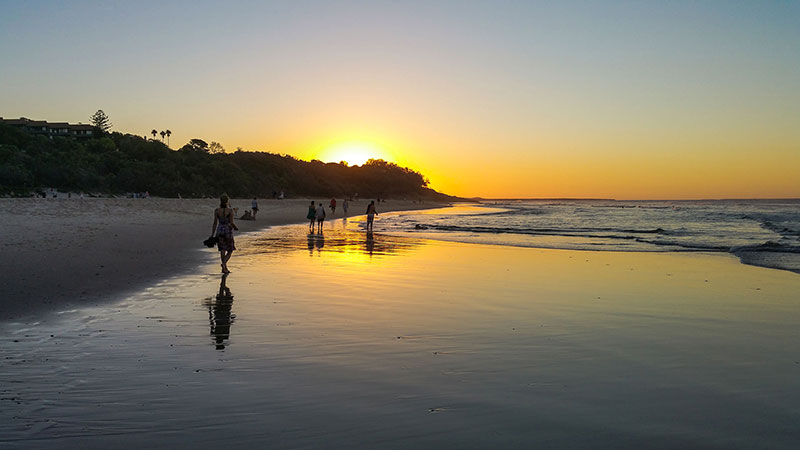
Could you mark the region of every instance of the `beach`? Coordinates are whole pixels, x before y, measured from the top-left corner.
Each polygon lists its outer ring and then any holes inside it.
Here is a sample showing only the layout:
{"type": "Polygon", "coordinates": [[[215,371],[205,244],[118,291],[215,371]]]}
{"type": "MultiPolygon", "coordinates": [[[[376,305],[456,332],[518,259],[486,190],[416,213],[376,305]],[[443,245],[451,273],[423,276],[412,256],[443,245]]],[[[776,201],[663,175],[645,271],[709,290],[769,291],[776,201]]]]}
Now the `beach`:
{"type": "Polygon", "coordinates": [[[214,261],[99,306],[68,310],[34,322],[7,322],[2,325],[0,444],[5,448],[153,448],[243,446],[307,448],[793,448],[800,437],[800,376],[797,297],[800,277],[794,273],[745,265],[727,254],[570,251],[450,242],[385,234],[364,232],[364,217],[327,222],[323,234],[308,234],[304,225],[279,226],[241,237],[230,276],[221,276],[214,261]]]}
{"type": "MultiPolygon", "coordinates": [[[[61,198],[0,199],[0,206],[5,212],[0,223],[6,238],[2,244],[4,257],[0,259],[0,268],[5,276],[4,291],[0,305],[0,320],[17,319],[88,305],[94,305],[186,272],[218,255],[214,250],[204,248],[201,242],[210,235],[213,211],[219,204],[218,199],[108,198],[61,198]]],[[[259,199],[259,212],[255,221],[236,221],[241,233],[253,232],[271,226],[304,222],[310,199],[259,199]]],[[[380,204],[379,211],[419,209],[442,206],[436,203],[423,203],[399,200],[389,200],[380,204]]],[[[349,216],[364,214],[368,200],[350,201],[349,216]]],[[[239,210],[239,216],[250,207],[252,199],[233,199],[231,205],[239,210]]],[[[343,218],[340,199],[339,206],[334,217],[343,218]]],[[[330,199],[317,199],[327,210],[330,199]]]]}
{"type": "Polygon", "coordinates": [[[0,16],[0,74],[0,272],[0,450],[91,450],[126,449],[631,450],[800,449],[800,63],[800,2],[546,2],[532,1],[233,2],[4,2],[0,16]]]}

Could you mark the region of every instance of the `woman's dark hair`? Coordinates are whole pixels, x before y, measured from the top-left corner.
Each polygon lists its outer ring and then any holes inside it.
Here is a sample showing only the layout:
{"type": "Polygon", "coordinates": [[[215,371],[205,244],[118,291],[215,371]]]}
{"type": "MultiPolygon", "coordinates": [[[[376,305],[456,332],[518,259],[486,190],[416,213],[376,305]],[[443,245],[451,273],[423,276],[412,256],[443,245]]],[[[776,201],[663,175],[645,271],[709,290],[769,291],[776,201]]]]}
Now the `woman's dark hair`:
{"type": "Polygon", "coordinates": [[[229,202],[229,197],[226,195],[228,194],[222,194],[220,197],[220,208],[225,208],[227,207],[229,202]]]}

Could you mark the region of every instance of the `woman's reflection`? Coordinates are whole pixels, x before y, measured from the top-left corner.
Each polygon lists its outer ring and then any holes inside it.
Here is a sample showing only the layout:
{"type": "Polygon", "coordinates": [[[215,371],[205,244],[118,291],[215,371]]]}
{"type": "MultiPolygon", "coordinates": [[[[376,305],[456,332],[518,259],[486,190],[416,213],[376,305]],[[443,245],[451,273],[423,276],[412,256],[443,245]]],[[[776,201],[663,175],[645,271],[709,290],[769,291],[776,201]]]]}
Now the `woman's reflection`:
{"type": "Polygon", "coordinates": [[[208,306],[210,326],[210,333],[216,345],[216,349],[221,350],[225,348],[226,342],[230,336],[230,329],[232,324],[235,319],[235,315],[231,312],[233,300],[233,296],[230,290],[226,285],[226,281],[229,274],[222,274],[219,290],[216,296],[208,306]]]}

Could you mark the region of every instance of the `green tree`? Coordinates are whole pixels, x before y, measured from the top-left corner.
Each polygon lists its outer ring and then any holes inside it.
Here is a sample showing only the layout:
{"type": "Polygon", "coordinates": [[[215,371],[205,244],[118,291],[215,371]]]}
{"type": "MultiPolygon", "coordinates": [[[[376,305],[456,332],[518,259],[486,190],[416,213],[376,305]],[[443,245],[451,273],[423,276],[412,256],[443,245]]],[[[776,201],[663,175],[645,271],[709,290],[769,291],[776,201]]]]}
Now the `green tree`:
{"type": "Polygon", "coordinates": [[[108,131],[113,125],[110,120],[106,113],[102,110],[98,110],[90,118],[91,122],[95,127],[104,132],[108,131]]]}
{"type": "Polygon", "coordinates": [[[190,140],[187,144],[182,147],[181,150],[192,150],[206,152],[206,154],[209,150],[209,145],[202,139],[195,138],[190,140]]]}
{"type": "Polygon", "coordinates": [[[213,141],[212,141],[208,148],[208,152],[214,154],[226,153],[225,152],[225,150],[223,146],[217,142],[213,141]]]}

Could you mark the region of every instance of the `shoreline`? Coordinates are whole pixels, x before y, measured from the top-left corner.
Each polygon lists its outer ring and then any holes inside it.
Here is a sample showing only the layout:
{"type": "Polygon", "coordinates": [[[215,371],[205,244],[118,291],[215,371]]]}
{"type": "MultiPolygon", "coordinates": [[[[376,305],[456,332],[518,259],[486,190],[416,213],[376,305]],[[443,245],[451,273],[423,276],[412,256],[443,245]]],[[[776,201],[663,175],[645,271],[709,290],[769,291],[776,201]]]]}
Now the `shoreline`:
{"type": "MultiPolygon", "coordinates": [[[[7,238],[2,247],[5,256],[0,261],[0,268],[7,279],[0,307],[0,321],[21,320],[83,306],[97,305],[118,299],[134,292],[145,286],[186,273],[218,256],[216,251],[203,247],[202,242],[210,233],[212,212],[219,200],[213,199],[168,199],[158,198],[136,199],[75,198],[25,199],[0,199],[0,204],[6,212],[1,224],[7,238]]],[[[239,231],[236,235],[260,231],[268,227],[304,223],[306,209],[311,199],[259,199],[260,210],[255,221],[236,220],[239,231]]],[[[389,200],[380,204],[379,210],[385,212],[445,207],[448,203],[389,200]]],[[[369,200],[352,201],[347,217],[359,216],[369,200]]],[[[232,206],[239,209],[238,216],[250,207],[250,199],[232,199],[232,206]]],[[[339,207],[336,214],[328,220],[344,218],[339,207]]],[[[329,213],[328,200],[314,200],[322,202],[329,213]]]]}
{"type": "MultiPolygon", "coordinates": [[[[532,245],[509,243],[484,242],[477,240],[473,241],[457,237],[441,236],[433,236],[429,234],[419,234],[391,233],[395,236],[434,240],[444,242],[450,242],[479,245],[495,245],[540,250],[572,251],[576,252],[601,253],[609,252],[613,253],[634,254],[642,253],[651,254],[684,254],[689,255],[693,254],[729,256],[736,259],[740,264],[765,269],[784,271],[800,275],[800,268],[781,266],[763,258],[764,253],[753,250],[738,250],[734,251],[705,249],[680,251],[671,249],[646,251],[638,250],[621,250],[617,249],[609,250],[603,250],[587,248],[575,248],[541,245],[532,245]]],[[[778,252],[765,252],[773,255],[778,252]]],[[[794,256],[793,252],[787,255],[794,256]]]]}

